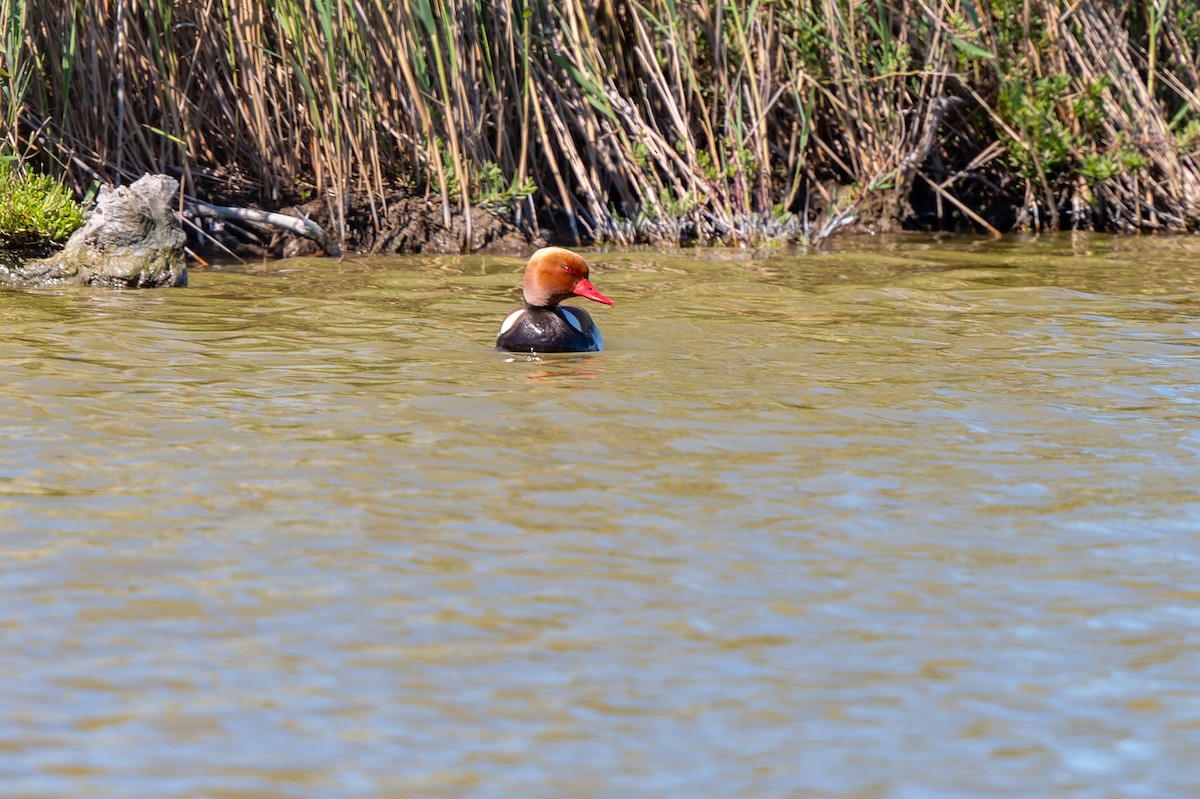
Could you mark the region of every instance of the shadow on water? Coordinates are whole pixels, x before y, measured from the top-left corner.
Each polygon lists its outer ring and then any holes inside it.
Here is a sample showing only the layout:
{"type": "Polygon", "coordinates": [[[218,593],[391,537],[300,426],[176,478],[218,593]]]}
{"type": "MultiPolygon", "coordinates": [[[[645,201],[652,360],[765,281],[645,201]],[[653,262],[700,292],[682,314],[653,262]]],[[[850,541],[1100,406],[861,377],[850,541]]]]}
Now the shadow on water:
{"type": "Polygon", "coordinates": [[[592,252],[592,281],[617,304],[593,311],[609,348],[601,354],[529,359],[492,350],[498,324],[516,303],[521,260],[493,257],[304,260],[193,272],[190,289],[166,292],[0,291],[7,336],[0,376],[1,653],[9,683],[0,717],[0,783],[11,796],[547,796],[1190,796],[1200,790],[1193,752],[1200,721],[1196,595],[1200,376],[1196,240],[1057,236],[1031,240],[842,239],[826,252],[592,252]]]}

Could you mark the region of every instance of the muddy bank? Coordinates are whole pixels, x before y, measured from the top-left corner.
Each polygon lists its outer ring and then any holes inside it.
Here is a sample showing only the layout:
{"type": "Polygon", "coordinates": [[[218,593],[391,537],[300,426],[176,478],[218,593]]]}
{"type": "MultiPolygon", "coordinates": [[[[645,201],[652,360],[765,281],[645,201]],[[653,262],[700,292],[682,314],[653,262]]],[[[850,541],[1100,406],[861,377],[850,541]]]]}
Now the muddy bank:
{"type": "MultiPolygon", "coordinates": [[[[322,200],[282,207],[276,213],[313,221],[331,239],[340,239],[344,254],[455,254],[460,252],[526,254],[546,244],[586,246],[604,243],[584,236],[579,242],[564,219],[541,220],[536,233],[513,223],[511,219],[481,207],[472,208],[470,248],[465,247],[467,227],[460,208],[454,208],[447,228],[439,200],[395,194],[384,207],[372,207],[366,197],[357,198],[346,213],[344,238],[339,221],[322,200]]],[[[773,243],[815,243],[812,235],[831,214],[830,204],[816,197],[807,224],[799,216],[784,220],[763,214],[738,220],[736,228],[721,228],[702,234],[703,222],[686,216],[656,222],[630,221],[622,232],[629,244],[665,247],[686,246],[740,246],[773,243]]],[[[322,255],[322,243],[312,237],[273,226],[228,219],[191,218],[202,234],[192,231],[192,250],[207,258],[220,258],[231,253],[241,258],[266,259],[322,255]]],[[[848,209],[833,209],[833,215],[844,214],[846,218],[834,226],[839,235],[871,234],[937,227],[919,222],[921,216],[888,196],[867,193],[848,209]]],[[[831,196],[846,195],[848,187],[834,187],[831,196]]],[[[958,225],[957,230],[972,230],[969,226],[958,225]]]]}
{"type": "MultiPolygon", "coordinates": [[[[491,253],[525,253],[542,245],[544,237],[519,228],[508,219],[481,207],[471,208],[470,241],[467,247],[467,220],[457,207],[451,215],[449,227],[445,224],[441,203],[432,199],[396,194],[373,206],[366,196],[354,198],[342,221],[332,213],[328,203],[319,200],[280,208],[279,213],[312,220],[332,239],[342,239],[342,247],[347,254],[451,254],[465,251],[491,253]]],[[[243,258],[277,258],[320,255],[323,249],[317,241],[277,227],[228,220],[196,219],[195,250],[207,257],[219,257],[231,253],[243,258]]]]}

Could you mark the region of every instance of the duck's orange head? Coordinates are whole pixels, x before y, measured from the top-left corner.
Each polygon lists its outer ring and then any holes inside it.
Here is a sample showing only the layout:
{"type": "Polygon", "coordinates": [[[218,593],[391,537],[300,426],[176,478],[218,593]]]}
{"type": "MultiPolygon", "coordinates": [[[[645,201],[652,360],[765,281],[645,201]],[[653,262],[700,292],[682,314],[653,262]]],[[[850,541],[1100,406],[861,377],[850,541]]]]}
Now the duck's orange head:
{"type": "Polygon", "coordinates": [[[613,302],[594,288],[588,279],[589,269],[585,260],[576,253],[556,246],[539,249],[531,258],[525,271],[523,291],[525,302],[533,307],[553,307],[563,300],[573,296],[579,296],[611,306],[613,302]]]}

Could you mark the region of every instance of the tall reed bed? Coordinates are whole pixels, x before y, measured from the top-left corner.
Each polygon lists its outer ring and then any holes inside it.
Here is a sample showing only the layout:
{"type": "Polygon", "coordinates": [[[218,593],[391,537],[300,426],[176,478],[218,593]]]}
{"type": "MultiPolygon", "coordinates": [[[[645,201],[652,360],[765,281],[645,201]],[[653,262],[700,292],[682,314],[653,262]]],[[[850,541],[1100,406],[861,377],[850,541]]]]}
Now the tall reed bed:
{"type": "Polygon", "coordinates": [[[0,157],[36,159],[77,188],[151,171],[175,172],[191,195],[274,204],[323,197],[341,227],[352,204],[364,204],[379,218],[396,188],[426,193],[449,218],[480,204],[575,238],[617,242],[754,242],[774,237],[819,239],[859,216],[996,230],[1013,226],[1193,229],[1200,225],[1200,10],[1180,0],[669,0],[0,0],[0,157]]]}

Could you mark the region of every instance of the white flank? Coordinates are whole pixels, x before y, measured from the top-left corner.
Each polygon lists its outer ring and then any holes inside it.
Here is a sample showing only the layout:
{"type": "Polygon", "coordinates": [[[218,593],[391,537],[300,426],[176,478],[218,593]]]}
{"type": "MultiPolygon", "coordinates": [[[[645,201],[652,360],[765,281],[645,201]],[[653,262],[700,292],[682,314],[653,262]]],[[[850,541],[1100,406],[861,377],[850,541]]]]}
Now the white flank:
{"type": "Polygon", "coordinates": [[[514,326],[521,316],[525,313],[525,309],[518,309],[510,314],[503,322],[500,329],[501,336],[514,326]]]}

